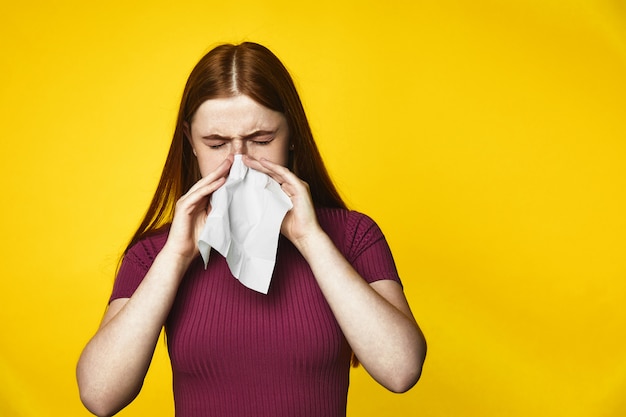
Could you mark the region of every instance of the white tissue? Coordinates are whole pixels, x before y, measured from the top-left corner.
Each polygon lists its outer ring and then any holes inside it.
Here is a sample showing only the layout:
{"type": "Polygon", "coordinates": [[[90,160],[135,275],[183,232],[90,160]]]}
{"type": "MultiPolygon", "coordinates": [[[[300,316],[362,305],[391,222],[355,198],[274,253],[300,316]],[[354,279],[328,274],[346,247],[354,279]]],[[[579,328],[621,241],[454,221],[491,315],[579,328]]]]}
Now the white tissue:
{"type": "Polygon", "coordinates": [[[265,174],[249,168],[243,164],[241,155],[236,154],[226,183],[211,195],[211,209],[198,242],[198,247],[206,267],[212,247],[225,257],[232,274],[245,286],[258,292],[267,294],[274,269],[280,228],[285,215],[292,207],[291,200],[282,190],[277,182],[265,174]]]}

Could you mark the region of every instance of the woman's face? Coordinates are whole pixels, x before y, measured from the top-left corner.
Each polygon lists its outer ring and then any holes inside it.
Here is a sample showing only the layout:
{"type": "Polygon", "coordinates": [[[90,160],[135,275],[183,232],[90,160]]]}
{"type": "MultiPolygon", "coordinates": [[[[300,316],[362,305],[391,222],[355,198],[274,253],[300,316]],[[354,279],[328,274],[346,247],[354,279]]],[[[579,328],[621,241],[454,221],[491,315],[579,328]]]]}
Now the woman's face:
{"type": "Polygon", "coordinates": [[[198,161],[200,172],[203,177],[215,170],[220,163],[231,154],[244,154],[256,159],[264,158],[283,166],[287,165],[290,142],[287,122],[285,116],[281,113],[262,106],[246,95],[238,95],[233,97],[208,100],[201,104],[191,120],[191,125],[185,125],[185,133],[190,142],[198,161]]]}

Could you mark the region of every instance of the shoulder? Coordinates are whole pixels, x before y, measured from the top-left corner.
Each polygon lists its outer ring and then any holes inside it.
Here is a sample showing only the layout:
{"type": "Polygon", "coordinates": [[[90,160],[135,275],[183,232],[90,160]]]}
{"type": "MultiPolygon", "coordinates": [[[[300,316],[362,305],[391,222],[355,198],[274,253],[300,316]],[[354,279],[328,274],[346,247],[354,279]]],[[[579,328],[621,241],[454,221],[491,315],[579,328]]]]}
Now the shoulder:
{"type": "Polygon", "coordinates": [[[159,252],[160,252],[166,243],[169,232],[169,226],[168,226],[149,233],[144,236],[137,242],[130,247],[129,247],[124,256],[124,260],[136,263],[144,267],[149,268],[159,252]]]}
{"type": "Polygon", "coordinates": [[[130,298],[152,265],[154,260],[165,244],[169,232],[169,228],[162,228],[144,236],[138,241],[127,249],[124,255],[118,270],[110,301],[120,298],[130,298]]]}
{"type": "Polygon", "coordinates": [[[358,211],[340,208],[332,208],[322,207],[320,208],[316,208],[316,211],[320,224],[331,226],[338,227],[362,223],[375,224],[374,220],[367,215],[358,211]]]}
{"type": "Polygon", "coordinates": [[[367,215],[360,212],[340,209],[321,209],[317,211],[319,224],[329,236],[346,259],[369,284],[381,280],[395,280],[402,286],[390,248],[382,231],[374,220],[367,215]]]}
{"type": "Polygon", "coordinates": [[[343,231],[344,233],[348,231],[355,232],[363,232],[372,229],[379,229],[377,224],[372,218],[365,214],[357,211],[339,208],[317,208],[316,211],[319,222],[323,229],[334,230],[338,229],[343,231]]]}
{"type": "Polygon", "coordinates": [[[384,240],[384,236],[381,230],[375,221],[369,216],[363,213],[357,211],[338,208],[318,208],[317,211],[318,220],[322,228],[341,249],[346,252],[354,251],[357,248],[362,249],[380,240],[384,240]]]}

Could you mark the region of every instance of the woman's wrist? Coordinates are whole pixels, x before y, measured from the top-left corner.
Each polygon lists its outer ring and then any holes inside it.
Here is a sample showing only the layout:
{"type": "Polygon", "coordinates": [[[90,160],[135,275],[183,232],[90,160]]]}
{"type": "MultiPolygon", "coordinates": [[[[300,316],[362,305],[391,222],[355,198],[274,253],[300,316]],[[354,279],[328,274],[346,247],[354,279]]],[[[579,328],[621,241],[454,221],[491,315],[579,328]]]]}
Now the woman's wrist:
{"type": "Polygon", "coordinates": [[[192,255],[186,255],[175,249],[170,246],[166,243],[162,249],[157,256],[158,260],[163,260],[165,263],[183,271],[183,273],[187,270],[192,261],[197,257],[198,253],[197,251],[192,255]]]}
{"type": "Polygon", "coordinates": [[[297,239],[292,242],[302,255],[308,260],[308,256],[315,256],[319,249],[325,245],[332,244],[332,242],[327,234],[320,228],[316,228],[316,229],[297,239]]]}

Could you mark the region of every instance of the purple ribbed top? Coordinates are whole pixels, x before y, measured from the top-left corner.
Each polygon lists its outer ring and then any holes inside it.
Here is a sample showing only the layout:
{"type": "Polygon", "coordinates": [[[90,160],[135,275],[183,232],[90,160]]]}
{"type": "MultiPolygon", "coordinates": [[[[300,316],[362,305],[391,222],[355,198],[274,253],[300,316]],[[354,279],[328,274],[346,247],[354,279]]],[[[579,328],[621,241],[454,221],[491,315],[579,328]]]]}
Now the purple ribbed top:
{"type": "MultiPolygon", "coordinates": [[[[206,271],[199,257],[193,262],[183,280],[166,324],[167,341],[172,365],[176,417],[306,417],[345,417],[351,351],[306,261],[289,241],[281,236],[274,273],[268,294],[263,295],[245,287],[232,277],[224,258],[213,250],[206,271]]],[[[385,278],[400,282],[390,250],[380,229],[370,218],[357,212],[338,209],[317,209],[319,223],[346,258],[368,283],[385,278]]],[[[167,239],[167,231],[144,239],[132,247],[124,259],[117,277],[111,299],[131,297],[167,239]]]]}

